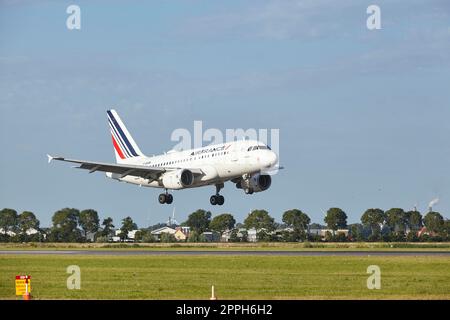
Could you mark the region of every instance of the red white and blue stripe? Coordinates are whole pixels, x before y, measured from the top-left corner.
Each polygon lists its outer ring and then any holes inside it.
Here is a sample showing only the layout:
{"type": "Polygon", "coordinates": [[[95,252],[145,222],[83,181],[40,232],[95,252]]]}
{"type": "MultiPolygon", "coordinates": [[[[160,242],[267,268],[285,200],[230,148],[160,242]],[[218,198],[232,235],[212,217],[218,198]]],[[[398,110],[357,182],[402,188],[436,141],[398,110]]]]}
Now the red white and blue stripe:
{"type": "Polygon", "coordinates": [[[108,118],[108,122],[110,127],[112,138],[113,145],[116,152],[120,159],[125,159],[135,157],[142,155],[142,154],[134,141],[128,131],[123,124],[121,120],[117,114],[114,110],[107,110],[108,118]]]}

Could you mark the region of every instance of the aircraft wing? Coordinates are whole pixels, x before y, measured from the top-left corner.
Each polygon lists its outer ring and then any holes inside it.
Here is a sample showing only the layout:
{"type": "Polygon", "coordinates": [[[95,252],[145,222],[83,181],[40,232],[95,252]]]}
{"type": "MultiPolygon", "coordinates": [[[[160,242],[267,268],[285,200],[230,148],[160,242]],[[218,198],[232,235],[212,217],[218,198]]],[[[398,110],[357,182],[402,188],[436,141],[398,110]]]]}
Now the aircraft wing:
{"type": "Polygon", "coordinates": [[[53,160],[63,161],[68,162],[79,164],[80,166],[74,168],[84,169],[89,170],[89,174],[97,171],[106,172],[110,172],[120,174],[122,178],[128,175],[137,176],[148,179],[155,179],[161,174],[169,170],[165,168],[158,168],[138,165],[122,164],[117,164],[97,162],[87,161],[81,160],[69,159],[62,157],[53,157],[47,154],[49,163],[53,160]]]}

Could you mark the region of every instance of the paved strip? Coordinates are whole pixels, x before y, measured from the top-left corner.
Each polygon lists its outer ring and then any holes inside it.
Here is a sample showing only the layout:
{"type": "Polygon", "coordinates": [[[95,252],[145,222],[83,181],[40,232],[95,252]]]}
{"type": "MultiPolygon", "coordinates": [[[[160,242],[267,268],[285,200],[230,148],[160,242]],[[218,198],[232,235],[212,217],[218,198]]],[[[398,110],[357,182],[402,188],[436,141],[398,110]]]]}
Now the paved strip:
{"type": "Polygon", "coordinates": [[[150,256],[169,255],[177,256],[184,255],[192,256],[197,255],[242,256],[450,256],[450,251],[216,251],[180,250],[164,250],[159,251],[147,250],[0,250],[0,255],[87,255],[110,256],[130,256],[134,255],[141,256],[146,255],[150,256]]]}

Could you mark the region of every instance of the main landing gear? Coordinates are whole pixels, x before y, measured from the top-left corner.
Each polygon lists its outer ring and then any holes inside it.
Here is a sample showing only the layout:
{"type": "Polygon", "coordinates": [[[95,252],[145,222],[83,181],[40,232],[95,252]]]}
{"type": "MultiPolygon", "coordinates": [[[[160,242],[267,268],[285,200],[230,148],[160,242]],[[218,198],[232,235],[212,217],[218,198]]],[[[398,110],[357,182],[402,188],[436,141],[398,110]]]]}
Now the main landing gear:
{"type": "Polygon", "coordinates": [[[223,196],[219,194],[220,190],[224,187],[224,184],[220,184],[216,185],[216,194],[211,196],[210,199],[211,206],[212,205],[220,205],[220,206],[224,204],[225,200],[223,196]]]}
{"type": "Polygon", "coordinates": [[[167,189],[166,188],[166,192],[161,194],[158,196],[158,200],[160,204],[171,204],[173,201],[173,197],[172,195],[168,193],[167,189]]]}

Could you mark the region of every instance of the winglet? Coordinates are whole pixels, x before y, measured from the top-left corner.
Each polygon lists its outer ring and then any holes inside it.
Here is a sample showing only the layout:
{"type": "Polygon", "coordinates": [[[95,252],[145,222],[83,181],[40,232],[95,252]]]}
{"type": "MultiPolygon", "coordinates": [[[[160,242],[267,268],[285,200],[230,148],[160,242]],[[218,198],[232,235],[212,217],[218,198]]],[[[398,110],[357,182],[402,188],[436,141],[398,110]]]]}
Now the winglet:
{"type": "Polygon", "coordinates": [[[48,163],[52,162],[52,160],[60,160],[64,161],[66,159],[63,157],[55,157],[48,154],[47,155],[48,159],[48,163]]]}

